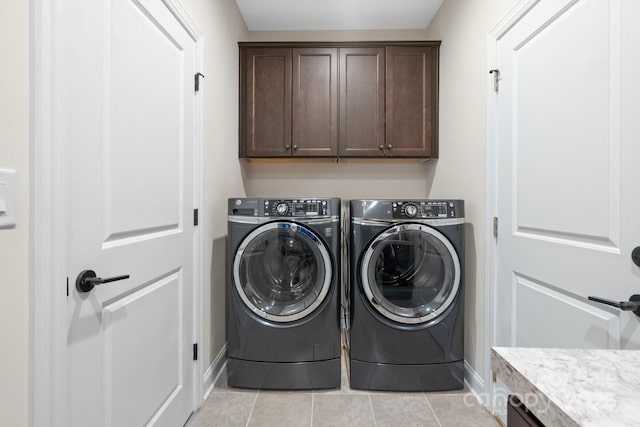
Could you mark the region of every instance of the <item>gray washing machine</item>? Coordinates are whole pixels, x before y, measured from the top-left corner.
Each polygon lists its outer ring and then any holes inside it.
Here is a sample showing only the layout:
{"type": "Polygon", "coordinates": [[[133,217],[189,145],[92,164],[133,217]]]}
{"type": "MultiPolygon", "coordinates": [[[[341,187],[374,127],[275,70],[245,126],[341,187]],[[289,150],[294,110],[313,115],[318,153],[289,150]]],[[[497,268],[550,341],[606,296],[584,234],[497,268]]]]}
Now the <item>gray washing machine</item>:
{"type": "Polygon", "coordinates": [[[314,389],[339,387],[341,378],[340,369],[341,346],[340,331],[340,242],[341,236],[340,217],[341,201],[336,198],[233,198],[228,200],[227,319],[227,369],[228,385],[233,387],[273,389],[314,389]]]}
{"type": "Polygon", "coordinates": [[[459,389],[463,387],[464,375],[463,359],[464,355],[463,306],[464,280],[464,203],[460,200],[351,200],[350,205],[350,279],[348,348],[350,356],[350,386],[357,389],[403,391],[429,391],[459,389]]]}

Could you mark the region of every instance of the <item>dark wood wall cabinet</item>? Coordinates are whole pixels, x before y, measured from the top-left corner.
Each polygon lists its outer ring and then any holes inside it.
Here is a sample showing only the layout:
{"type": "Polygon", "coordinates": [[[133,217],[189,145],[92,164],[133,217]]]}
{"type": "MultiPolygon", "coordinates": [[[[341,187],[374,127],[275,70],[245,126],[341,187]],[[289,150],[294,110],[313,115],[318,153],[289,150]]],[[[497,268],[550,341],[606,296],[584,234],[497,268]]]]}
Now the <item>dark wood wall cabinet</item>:
{"type": "Polygon", "coordinates": [[[258,43],[240,43],[240,135],[239,158],[274,158],[309,157],[340,158],[435,158],[438,154],[438,79],[439,41],[424,42],[258,43]]]}

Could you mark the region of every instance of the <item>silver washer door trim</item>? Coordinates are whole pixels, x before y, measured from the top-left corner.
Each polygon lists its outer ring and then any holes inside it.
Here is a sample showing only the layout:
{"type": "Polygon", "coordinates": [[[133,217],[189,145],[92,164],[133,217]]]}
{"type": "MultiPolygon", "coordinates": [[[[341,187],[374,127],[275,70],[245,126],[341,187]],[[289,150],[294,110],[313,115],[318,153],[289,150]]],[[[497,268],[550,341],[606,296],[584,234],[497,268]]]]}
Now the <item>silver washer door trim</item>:
{"type": "Polygon", "coordinates": [[[381,314],[389,319],[405,324],[416,324],[428,322],[442,314],[452,303],[458,293],[460,282],[461,273],[459,257],[453,246],[443,234],[433,228],[420,224],[411,223],[407,224],[399,224],[383,231],[369,244],[363,256],[360,270],[363,288],[367,298],[373,307],[381,314]],[[441,242],[447,249],[454,263],[454,278],[453,289],[443,304],[429,314],[418,317],[408,317],[398,315],[390,311],[378,302],[371,289],[371,285],[368,275],[368,268],[372,260],[372,257],[378,244],[382,243],[393,235],[404,231],[420,231],[431,235],[441,242]]]}
{"type": "Polygon", "coordinates": [[[257,315],[267,320],[280,323],[289,322],[297,320],[305,317],[314,311],[324,300],[329,291],[331,282],[332,272],[331,262],[329,254],[323,242],[315,236],[313,232],[302,225],[286,221],[279,221],[265,224],[252,231],[241,243],[234,257],[233,274],[234,284],[237,291],[246,307],[250,309],[257,315]],[[240,262],[244,252],[249,244],[256,238],[267,231],[278,228],[283,224],[296,233],[301,232],[298,230],[304,230],[302,233],[306,236],[314,236],[315,240],[307,239],[315,244],[321,255],[324,263],[325,271],[324,280],[320,292],[312,303],[302,310],[290,315],[276,315],[265,312],[252,303],[245,294],[240,278],[240,262]]]}

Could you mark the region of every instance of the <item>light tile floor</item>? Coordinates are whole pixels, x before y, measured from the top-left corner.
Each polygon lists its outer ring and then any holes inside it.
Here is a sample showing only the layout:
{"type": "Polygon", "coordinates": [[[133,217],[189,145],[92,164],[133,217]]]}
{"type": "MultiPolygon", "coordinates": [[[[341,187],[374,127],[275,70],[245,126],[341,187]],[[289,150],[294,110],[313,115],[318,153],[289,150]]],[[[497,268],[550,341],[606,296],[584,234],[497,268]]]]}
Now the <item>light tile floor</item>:
{"type": "Polygon", "coordinates": [[[341,427],[346,426],[361,427],[416,427],[420,426],[435,427],[500,427],[499,423],[486,409],[482,407],[468,390],[449,392],[413,392],[409,393],[389,392],[372,392],[349,389],[345,358],[343,358],[341,389],[306,391],[281,391],[253,390],[229,388],[226,381],[226,371],[222,372],[206,402],[188,421],[185,427],[243,426],[286,427],[341,427]]]}

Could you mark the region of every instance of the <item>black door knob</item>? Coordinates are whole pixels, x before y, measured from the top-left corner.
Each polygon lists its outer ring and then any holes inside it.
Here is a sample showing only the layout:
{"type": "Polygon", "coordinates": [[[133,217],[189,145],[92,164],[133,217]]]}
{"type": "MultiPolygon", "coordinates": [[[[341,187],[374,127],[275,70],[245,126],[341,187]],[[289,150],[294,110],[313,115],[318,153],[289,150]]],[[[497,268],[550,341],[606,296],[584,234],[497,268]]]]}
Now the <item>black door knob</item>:
{"type": "Polygon", "coordinates": [[[636,265],[640,267],[640,246],[633,248],[633,250],[631,256],[633,261],[636,265]]]}
{"type": "Polygon", "coordinates": [[[632,311],[636,316],[640,317],[640,294],[633,294],[629,299],[629,301],[623,301],[619,302],[613,301],[598,297],[589,296],[588,299],[599,303],[615,307],[623,311],[632,311]]]}
{"type": "Polygon", "coordinates": [[[99,278],[93,270],[83,270],[78,276],[76,280],[76,288],[79,292],[84,293],[91,291],[95,286],[111,282],[127,279],[131,276],[127,275],[124,275],[107,278],[99,278]]]}

